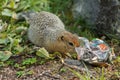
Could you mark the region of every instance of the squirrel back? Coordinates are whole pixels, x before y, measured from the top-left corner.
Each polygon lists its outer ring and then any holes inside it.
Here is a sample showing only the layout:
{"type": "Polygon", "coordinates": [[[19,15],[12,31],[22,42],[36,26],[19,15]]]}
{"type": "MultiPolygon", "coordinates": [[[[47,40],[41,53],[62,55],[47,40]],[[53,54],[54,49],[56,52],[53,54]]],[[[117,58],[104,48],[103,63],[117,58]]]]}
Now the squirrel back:
{"type": "Polygon", "coordinates": [[[51,13],[43,11],[42,12],[31,15],[31,17],[29,17],[28,21],[30,25],[29,29],[28,30],[28,36],[30,40],[30,41],[39,46],[44,46],[48,44],[48,43],[52,41],[54,42],[57,38],[61,32],[65,31],[64,25],[60,19],[55,15],[51,13]]]}

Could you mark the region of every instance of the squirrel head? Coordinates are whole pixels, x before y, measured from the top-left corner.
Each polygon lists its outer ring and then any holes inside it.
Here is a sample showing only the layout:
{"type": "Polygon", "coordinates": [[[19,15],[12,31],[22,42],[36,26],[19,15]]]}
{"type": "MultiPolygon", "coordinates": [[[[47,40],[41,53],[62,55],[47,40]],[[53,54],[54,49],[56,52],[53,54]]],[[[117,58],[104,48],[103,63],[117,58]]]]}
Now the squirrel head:
{"type": "Polygon", "coordinates": [[[80,45],[79,41],[78,36],[66,31],[65,32],[64,31],[60,37],[59,35],[59,42],[63,44],[62,47],[63,45],[64,50],[66,50],[66,52],[75,52],[75,47],[79,47],[80,45]]]}

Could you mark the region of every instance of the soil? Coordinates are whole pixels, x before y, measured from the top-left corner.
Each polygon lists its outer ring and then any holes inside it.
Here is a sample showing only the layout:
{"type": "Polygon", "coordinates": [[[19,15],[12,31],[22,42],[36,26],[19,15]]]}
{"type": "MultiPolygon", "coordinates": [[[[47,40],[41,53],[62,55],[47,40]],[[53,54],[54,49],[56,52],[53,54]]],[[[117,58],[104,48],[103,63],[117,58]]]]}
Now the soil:
{"type": "MultiPolygon", "coordinates": [[[[65,65],[63,65],[59,59],[54,59],[56,60],[50,60],[46,62],[43,64],[35,64],[37,63],[27,66],[25,67],[27,68],[22,69],[14,67],[15,64],[9,65],[8,66],[0,67],[0,80],[80,80],[77,75],[75,74],[70,70],[71,68],[65,65]],[[20,72],[21,70],[21,74],[20,72]]],[[[106,79],[104,80],[120,80],[120,62],[116,61],[115,62],[106,68],[104,68],[104,75],[106,79]]],[[[100,78],[101,74],[102,68],[98,67],[89,66],[91,67],[86,66],[88,67],[88,73],[89,71],[91,76],[100,78]]],[[[21,64],[21,61],[25,59],[24,55],[20,57],[18,57],[10,59],[15,61],[15,63],[21,64]]],[[[84,75],[84,73],[84,71],[76,70],[78,69],[72,69],[78,72],[82,75],[84,75]]],[[[89,74],[85,74],[87,77],[88,75],[89,74]]],[[[31,56],[29,57],[33,57],[35,56],[31,56]]]]}
{"type": "MultiPolygon", "coordinates": [[[[42,65],[33,65],[28,68],[24,70],[25,72],[32,71],[32,74],[23,74],[22,76],[18,77],[16,74],[16,72],[20,71],[16,69],[15,68],[10,66],[3,68],[1,68],[0,73],[0,80],[79,80],[73,73],[68,70],[64,71],[65,72],[60,72],[59,70],[62,66],[62,64],[58,61],[51,61],[49,62],[48,62],[42,65]]],[[[64,69],[67,69],[67,67],[64,67],[64,69]]]]}

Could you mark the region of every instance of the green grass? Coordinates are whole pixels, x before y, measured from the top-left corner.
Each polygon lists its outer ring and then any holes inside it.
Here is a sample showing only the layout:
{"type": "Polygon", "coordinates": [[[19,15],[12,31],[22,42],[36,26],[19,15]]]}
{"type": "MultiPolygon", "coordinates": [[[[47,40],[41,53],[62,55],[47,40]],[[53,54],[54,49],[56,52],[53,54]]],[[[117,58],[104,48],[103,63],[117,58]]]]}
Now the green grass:
{"type": "Polygon", "coordinates": [[[89,69],[86,73],[85,71],[84,74],[81,74],[77,71],[73,70],[69,68],[70,71],[74,74],[81,80],[107,80],[105,77],[105,68],[102,68],[101,70],[101,74],[98,76],[93,76],[89,71],[89,69]]]}

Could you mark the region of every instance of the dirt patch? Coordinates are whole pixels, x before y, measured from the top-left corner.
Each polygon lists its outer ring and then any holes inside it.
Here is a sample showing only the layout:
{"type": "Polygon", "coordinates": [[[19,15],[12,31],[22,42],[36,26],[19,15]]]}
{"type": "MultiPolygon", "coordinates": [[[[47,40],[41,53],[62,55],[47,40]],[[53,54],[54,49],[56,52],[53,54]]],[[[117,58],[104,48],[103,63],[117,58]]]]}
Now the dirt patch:
{"type": "MultiPolygon", "coordinates": [[[[18,70],[13,67],[7,66],[9,67],[3,68],[1,68],[0,73],[0,80],[68,80],[76,77],[74,76],[76,75],[71,74],[73,73],[68,70],[64,71],[64,73],[60,72],[59,70],[62,65],[60,62],[61,61],[52,61],[48,62],[42,65],[35,65],[31,66],[23,71],[26,72],[22,74],[22,72],[21,75],[21,76],[17,76],[20,75],[20,74],[18,74],[16,73],[20,70],[18,70]],[[30,71],[33,71],[31,72],[33,73],[29,74],[26,73],[30,71]]],[[[65,66],[64,69],[67,69],[65,66]]]]}
{"type": "MultiPolygon", "coordinates": [[[[10,64],[6,66],[0,67],[0,80],[81,80],[79,79],[80,77],[76,74],[79,74],[84,77],[90,77],[90,80],[95,80],[94,78],[98,79],[99,80],[102,75],[104,75],[105,79],[103,80],[120,80],[120,64],[119,60],[117,60],[113,61],[113,64],[112,64],[106,68],[95,67],[91,66],[89,68],[88,64],[86,67],[88,67],[88,72],[82,71],[82,72],[76,69],[71,69],[77,72],[79,73],[75,73],[70,70],[71,68],[67,66],[63,65],[59,59],[49,60],[42,64],[38,64],[41,59],[37,58],[37,62],[33,64],[29,65],[25,65],[25,69],[24,67],[23,69],[24,65],[21,66],[22,62],[23,61],[28,58],[32,58],[37,56],[33,55],[29,55],[29,56],[22,55],[22,56],[10,58],[8,61],[14,61],[14,63],[12,64],[10,64]],[[16,63],[20,65],[19,68],[17,66],[16,68],[16,63]]],[[[8,63],[7,61],[6,64],[8,63]]]]}

